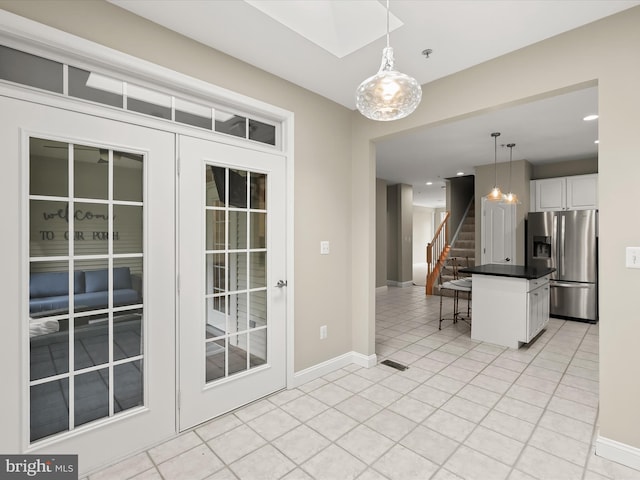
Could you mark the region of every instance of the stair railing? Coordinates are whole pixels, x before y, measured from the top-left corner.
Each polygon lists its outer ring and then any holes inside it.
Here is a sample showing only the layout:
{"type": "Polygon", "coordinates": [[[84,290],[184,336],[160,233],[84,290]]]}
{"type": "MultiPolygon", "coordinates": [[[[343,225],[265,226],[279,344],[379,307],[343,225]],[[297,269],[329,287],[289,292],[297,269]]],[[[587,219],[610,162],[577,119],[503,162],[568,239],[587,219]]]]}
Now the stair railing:
{"type": "Polygon", "coordinates": [[[441,267],[444,260],[448,254],[450,246],[447,241],[449,237],[449,224],[450,212],[446,212],[446,215],[437,229],[431,242],[427,244],[426,251],[427,270],[426,287],[425,291],[427,295],[431,295],[441,267]]]}

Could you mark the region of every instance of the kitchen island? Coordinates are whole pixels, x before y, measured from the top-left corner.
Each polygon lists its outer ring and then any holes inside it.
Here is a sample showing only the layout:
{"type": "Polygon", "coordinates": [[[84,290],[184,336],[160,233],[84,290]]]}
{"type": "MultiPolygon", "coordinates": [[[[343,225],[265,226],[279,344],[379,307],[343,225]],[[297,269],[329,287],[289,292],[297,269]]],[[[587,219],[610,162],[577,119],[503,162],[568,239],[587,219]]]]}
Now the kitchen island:
{"type": "Polygon", "coordinates": [[[460,269],[460,273],[472,274],[472,314],[471,337],[473,339],[511,348],[518,348],[523,344],[529,343],[547,325],[549,318],[549,280],[554,268],[545,268],[514,265],[489,264],[460,269]]]}

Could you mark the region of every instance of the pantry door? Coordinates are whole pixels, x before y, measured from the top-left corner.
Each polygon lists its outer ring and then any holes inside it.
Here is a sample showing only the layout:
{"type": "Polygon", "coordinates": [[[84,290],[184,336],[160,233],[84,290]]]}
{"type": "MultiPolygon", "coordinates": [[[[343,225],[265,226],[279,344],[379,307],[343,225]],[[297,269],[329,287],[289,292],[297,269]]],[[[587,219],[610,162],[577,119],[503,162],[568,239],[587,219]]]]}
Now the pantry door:
{"type": "Polygon", "coordinates": [[[281,155],[182,136],[179,141],[179,428],[184,430],[286,387],[286,254],[285,158],[281,155]]]}
{"type": "Polygon", "coordinates": [[[13,242],[1,252],[5,275],[21,286],[19,299],[6,304],[1,348],[7,355],[2,371],[8,385],[23,386],[21,393],[10,387],[5,393],[6,408],[12,417],[22,418],[22,451],[79,454],[80,470],[86,470],[124,456],[175,434],[175,258],[175,192],[175,134],[25,101],[0,96],[0,138],[7,175],[3,180],[2,195],[18,224],[6,223],[2,242],[13,242]],[[21,398],[20,407],[14,408],[13,398],[21,398]],[[19,383],[12,380],[19,371],[22,378],[19,383]]]}

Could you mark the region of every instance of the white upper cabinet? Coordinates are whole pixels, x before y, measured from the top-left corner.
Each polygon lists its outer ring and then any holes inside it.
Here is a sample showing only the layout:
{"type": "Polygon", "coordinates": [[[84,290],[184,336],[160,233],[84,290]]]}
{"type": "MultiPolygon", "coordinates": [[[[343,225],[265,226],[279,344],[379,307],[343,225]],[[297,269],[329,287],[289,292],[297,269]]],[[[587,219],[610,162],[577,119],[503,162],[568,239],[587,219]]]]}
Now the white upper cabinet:
{"type": "Polygon", "coordinates": [[[531,210],[536,212],[543,211],[577,210],[594,209],[598,209],[597,184],[597,174],[591,174],[535,180],[531,180],[531,210]]]}

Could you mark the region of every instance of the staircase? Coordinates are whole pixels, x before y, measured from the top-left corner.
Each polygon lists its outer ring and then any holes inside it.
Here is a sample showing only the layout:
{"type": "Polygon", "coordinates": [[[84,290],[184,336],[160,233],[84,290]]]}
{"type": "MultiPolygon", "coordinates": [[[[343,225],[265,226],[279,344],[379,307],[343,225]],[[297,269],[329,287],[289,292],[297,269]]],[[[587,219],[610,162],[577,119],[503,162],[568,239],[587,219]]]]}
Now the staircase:
{"type": "MultiPolygon", "coordinates": [[[[468,266],[475,266],[475,205],[472,201],[466,216],[463,221],[455,241],[451,246],[447,259],[447,263],[450,264],[450,260],[454,258],[459,268],[464,268],[468,266]]],[[[442,276],[442,283],[454,279],[449,267],[442,276]]],[[[433,289],[433,294],[436,295],[440,294],[437,282],[433,289]]],[[[442,291],[446,297],[452,295],[451,290],[442,291]]],[[[465,294],[461,294],[461,298],[465,298],[465,294]]]]}

